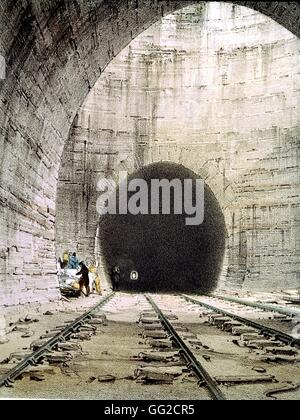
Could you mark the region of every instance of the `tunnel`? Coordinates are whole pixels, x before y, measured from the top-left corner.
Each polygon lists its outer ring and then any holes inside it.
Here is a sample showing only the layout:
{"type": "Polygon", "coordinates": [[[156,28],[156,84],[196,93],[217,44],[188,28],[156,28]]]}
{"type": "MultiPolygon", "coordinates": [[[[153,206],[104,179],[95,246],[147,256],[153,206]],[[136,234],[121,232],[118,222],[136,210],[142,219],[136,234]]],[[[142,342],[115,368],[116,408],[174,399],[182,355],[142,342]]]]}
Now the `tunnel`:
{"type": "MultiPolygon", "coordinates": [[[[100,217],[99,226],[100,246],[106,270],[109,275],[114,266],[119,266],[121,274],[120,289],[128,291],[167,292],[196,292],[209,293],[216,288],[222,265],[224,253],[226,232],[224,217],[218,201],[208,185],[204,184],[204,219],[202,224],[187,225],[187,215],[183,206],[182,214],[175,214],[174,207],[174,189],[171,189],[170,199],[170,214],[163,214],[161,200],[158,214],[129,214],[121,214],[117,205],[116,214],[105,214],[100,217]],[[136,271],[139,279],[131,279],[131,271],[136,271]]],[[[151,180],[180,180],[183,186],[186,179],[192,180],[192,191],[193,205],[196,205],[196,181],[200,177],[182,165],[166,162],[161,162],[148,165],[141,168],[128,177],[128,184],[134,179],[140,179],[145,180],[149,188],[148,200],[150,209],[151,187],[151,180]]],[[[120,197],[120,184],[116,191],[117,203],[120,197]]],[[[128,203],[134,193],[130,192],[128,196],[128,203]]]]}

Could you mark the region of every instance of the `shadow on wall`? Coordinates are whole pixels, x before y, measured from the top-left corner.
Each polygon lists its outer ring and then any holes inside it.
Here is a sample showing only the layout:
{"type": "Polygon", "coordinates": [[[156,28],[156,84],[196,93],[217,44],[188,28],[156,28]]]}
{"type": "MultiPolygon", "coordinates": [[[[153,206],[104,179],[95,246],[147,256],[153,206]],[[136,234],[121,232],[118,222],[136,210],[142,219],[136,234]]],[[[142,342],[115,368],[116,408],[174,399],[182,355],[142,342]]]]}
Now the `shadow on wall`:
{"type": "MultiPolygon", "coordinates": [[[[119,265],[121,269],[121,276],[120,289],[126,291],[157,292],[198,292],[207,293],[213,291],[217,285],[223,262],[225,247],[226,228],[223,214],[216,198],[209,187],[205,184],[204,197],[204,221],[201,225],[186,226],[186,214],[174,214],[174,196],[171,191],[171,214],[142,214],[137,215],[127,214],[107,214],[100,217],[99,227],[100,245],[106,271],[110,272],[112,266],[119,265]],[[139,274],[138,280],[131,281],[129,273],[135,269],[139,274]]],[[[162,162],[149,165],[140,169],[128,177],[128,182],[137,178],[145,179],[150,190],[151,179],[181,179],[193,179],[193,204],[196,204],[196,179],[201,179],[196,174],[183,166],[171,163],[162,162]]],[[[120,190],[118,186],[117,193],[117,204],[120,190]]],[[[128,193],[128,202],[133,193],[128,193]]]]}

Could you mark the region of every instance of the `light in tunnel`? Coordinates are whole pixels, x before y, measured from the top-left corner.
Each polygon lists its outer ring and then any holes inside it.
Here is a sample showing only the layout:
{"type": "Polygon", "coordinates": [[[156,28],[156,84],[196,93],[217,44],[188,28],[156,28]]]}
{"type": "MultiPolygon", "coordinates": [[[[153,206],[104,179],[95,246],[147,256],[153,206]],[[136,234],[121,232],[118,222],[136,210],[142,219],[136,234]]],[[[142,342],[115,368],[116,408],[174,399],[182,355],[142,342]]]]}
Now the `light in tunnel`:
{"type": "MultiPolygon", "coordinates": [[[[223,261],[226,231],[224,217],[218,201],[209,187],[205,183],[204,190],[204,222],[198,225],[188,225],[185,219],[189,216],[184,212],[180,214],[175,214],[172,204],[174,197],[171,191],[171,209],[170,214],[162,214],[160,206],[160,214],[105,214],[100,217],[99,228],[100,246],[106,270],[109,274],[114,266],[119,266],[121,274],[120,290],[150,292],[199,292],[208,293],[216,288],[223,261]]],[[[190,170],[181,165],[168,162],[160,162],[143,167],[131,175],[127,180],[141,179],[145,180],[151,190],[150,185],[152,180],[181,180],[183,185],[187,179],[193,180],[193,203],[196,203],[196,182],[200,177],[190,170]]],[[[116,194],[118,200],[120,192],[120,186],[118,186],[116,194]]],[[[128,194],[129,201],[133,194],[128,194]]]]}

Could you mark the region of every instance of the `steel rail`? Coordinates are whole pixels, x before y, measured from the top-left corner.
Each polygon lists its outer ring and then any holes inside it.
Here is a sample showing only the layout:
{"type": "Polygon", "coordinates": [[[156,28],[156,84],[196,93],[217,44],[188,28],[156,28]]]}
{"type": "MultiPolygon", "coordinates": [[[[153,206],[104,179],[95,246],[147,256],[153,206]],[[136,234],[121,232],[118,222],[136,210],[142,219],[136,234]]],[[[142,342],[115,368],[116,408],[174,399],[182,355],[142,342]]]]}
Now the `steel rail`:
{"type": "Polygon", "coordinates": [[[295,346],[300,347],[300,340],[290,335],[278,330],[263,325],[259,323],[237,315],[233,314],[232,313],[207,303],[197,300],[186,295],[182,294],[181,296],[187,301],[192,303],[206,308],[235,320],[258,330],[264,335],[268,337],[273,338],[272,337],[282,342],[291,346],[295,346]]]}
{"type": "Polygon", "coordinates": [[[33,352],[28,356],[26,357],[12,369],[0,378],[0,387],[5,386],[3,385],[9,386],[12,381],[18,377],[28,366],[35,365],[43,356],[54,348],[59,342],[64,341],[72,334],[78,330],[86,321],[94,316],[94,312],[96,312],[112,298],[116,294],[113,292],[106,296],[97,304],[89,310],[82,315],[77,318],[54,336],[41,347],[33,352]]]}
{"type": "Polygon", "coordinates": [[[192,352],[184,342],[178,334],[175,329],[163,313],[150,296],[146,295],[145,296],[147,300],[155,311],[161,322],[166,331],[170,333],[172,339],[180,350],[180,354],[183,356],[187,363],[188,368],[193,370],[195,374],[200,381],[204,380],[208,389],[214,400],[226,400],[224,395],[218,386],[217,382],[212,378],[206,370],[196,358],[192,352]]]}
{"type": "Polygon", "coordinates": [[[278,307],[275,305],[264,303],[254,302],[250,302],[246,300],[239,298],[232,297],[226,296],[221,296],[217,294],[213,294],[212,297],[215,298],[226,301],[243,305],[268,311],[277,312],[285,315],[292,316],[299,316],[300,314],[300,310],[292,310],[279,305],[278,307]]]}

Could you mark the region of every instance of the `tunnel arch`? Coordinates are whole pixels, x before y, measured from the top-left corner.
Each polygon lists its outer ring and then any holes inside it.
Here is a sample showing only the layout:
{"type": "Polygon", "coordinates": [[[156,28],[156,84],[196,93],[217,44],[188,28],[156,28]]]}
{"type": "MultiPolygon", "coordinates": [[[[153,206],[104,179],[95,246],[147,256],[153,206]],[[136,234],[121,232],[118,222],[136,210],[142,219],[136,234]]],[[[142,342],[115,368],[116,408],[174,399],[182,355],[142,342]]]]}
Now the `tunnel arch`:
{"type": "MultiPolygon", "coordinates": [[[[0,14],[5,30],[0,35],[0,53],[5,57],[7,65],[7,76],[5,82],[0,81],[1,109],[0,115],[3,150],[0,178],[3,195],[3,220],[6,226],[1,237],[1,249],[16,246],[18,250],[17,263],[3,271],[2,278],[8,291],[4,297],[11,303],[54,298],[58,296],[55,261],[54,233],[56,188],[61,155],[72,124],[77,111],[89,91],[112,58],[128,44],[130,40],[164,15],[196,2],[191,1],[131,2],[116,1],[112,3],[98,1],[54,2],[50,6],[48,2],[34,0],[25,2],[2,2],[0,14]],[[13,294],[10,284],[15,284],[16,275],[20,284],[20,294],[13,294]],[[33,288],[25,284],[32,285],[32,275],[36,280],[33,288]]],[[[300,7],[297,2],[232,2],[239,5],[249,7],[269,16],[299,37],[299,25],[300,7]]]]}
{"type": "MultiPolygon", "coordinates": [[[[236,196],[235,184],[228,182],[228,186],[225,190],[221,190],[215,186],[224,182],[224,174],[211,162],[207,162],[202,166],[188,160],[182,161],[178,159],[174,161],[165,161],[163,154],[147,164],[146,167],[155,167],[163,164],[170,165],[174,168],[174,176],[176,173],[176,169],[181,168],[187,173],[191,173],[193,177],[204,180],[206,191],[209,191],[210,199],[216,206],[222,218],[219,224],[221,231],[221,243],[217,252],[216,265],[213,271],[213,275],[210,280],[208,289],[203,288],[202,291],[207,293],[218,287],[227,287],[227,274],[229,266],[228,251],[229,232],[232,213],[231,205],[236,196]]],[[[98,214],[90,223],[92,226],[93,245],[86,254],[87,256],[91,255],[91,250],[95,250],[95,257],[100,263],[101,274],[105,282],[111,283],[109,266],[113,264],[113,260],[107,259],[104,255],[101,246],[102,237],[101,232],[100,216],[98,214]]],[[[119,174],[124,170],[128,175],[130,180],[136,174],[142,172],[145,166],[137,162],[134,169],[126,161],[121,163],[108,175],[119,187],[119,174]]],[[[194,285],[199,286],[200,275],[198,281],[186,287],[187,284],[183,281],[183,286],[181,290],[186,290],[195,291],[194,285]]],[[[134,290],[137,285],[131,282],[126,287],[130,290],[134,290]]],[[[130,259],[129,263],[131,269],[136,268],[130,259]]],[[[181,286],[177,285],[173,290],[180,290],[181,286]]],[[[115,225],[113,216],[112,221],[111,226],[115,225]]],[[[103,218],[102,224],[105,222],[105,218],[103,218]]],[[[145,290],[149,290],[147,284],[145,290]]],[[[121,260],[121,265],[125,262],[121,260]]],[[[158,290],[163,290],[158,287],[158,290]]]]}
{"type": "MultiPolygon", "coordinates": [[[[128,183],[134,180],[143,180],[148,186],[147,198],[149,211],[145,214],[118,213],[114,214],[110,213],[100,216],[99,225],[99,238],[105,270],[109,274],[115,266],[119,266],[121,270],[120,290],[156,292],[184,291],[208,293],[213,291],[217,286],[223,263],[225,248],[225,241],[227,235],[224,216],[215,195],[205,182],[203,198],[195,184],[202,179],[194,172],[181,165],[170,162],[161,161],[143,166],[128,176],[128,183]],[[174,214],[174,205],[175,193],[171,188],[170,203],[171,213],[162,215],[162,207],[159,214],[151,213],[151,202],[158,199],[152,185],[153,180],[173,182],[179,183],[182,196],[182,213],[174,214]],[[193,201],[196,210],[193,216],[193,225],[187,225],[187,219],[188,215],[184,210],[187,204],[185,199],[185,180],[193,180],[193,201]],[[202,205],[204,212],[204,220],[198,223],[194,218],[200,212],[202,205]],[[138,281],[130,279],[130,271],[137,271],[139,275],[138,281]]],[[[120,183],[117,187],[117,203],[119,203],[120,189],[120,183]]],[[[135,193],[128,193],[128,204],[135,193]]]]}
{"type": "MultiPolygon", "coordinates": [[[[116,172],[120,169],[126,169],[130,174],[133,169],[141,167],[141,161],[145,164],[156,161],[162,161],[168,159],[191,168],[207,180],[208,184],[212,189],[223,209],[230,238],[228,242],[227,254],[222,275],[222,284],[232,288],[244,286],[245,273],[251,268],[251,275],[246,277],[248,282],[251,277],[252,288],[263,284],[263,287],[269,287],[269,283],[281,287],[281,280],[270,279],[270,275],[274,276],[273,272],[268,272],[269,263],[267,254],[257,265],[255,259],[259,258],[261,253],[259,247],[262,249],[267,238],[262,237],[257,245],[257,258],[254,254],[255,246],[255,238],[262,234],[258,225],[262,224],[262,230],[266,228],[263,224],[264,217],[260,210],[268,203],[270,208],[275,197],[270,195],[270,199],[264,200],[259,198],[248,201],[246,195],[241,196],[242,187],[238,181],[237,186],[230,172],[235,166],[241,167],[245,164],[238,164],[241,159],[246,161],[248,156],[252,162],[254,157],[249,155],[258,143],[257,137],[264,138],[260,133],[264,133],[264,128],[268,127],[271,120],[267,115],[263,118],[266,124],[260,126],[261,130],[254,130],[249,137],[249,126],[243,116],[238,118],[247,129],[242,128],[238,136],[242,143],[237,144],[233,134],[236,129],[235,116],[232,120],[233,124],[228,121],[226,126],[230,126],[229,141],[226,140],[228,133],[221,128],[215,121],[208,117],[206,125],[204,121],[204,127],[209,126],[214,127],[213,131],[208,130],[208,138],[198,130],[195,121],[191,120],[191,126],[200,138],[196,141],[202,141],[210,147],[215,138],[216,150],[221,146],[222,140],[229,147],[225,154],[230,157],[229,166],[224,163],[224,159],[218,153],[207,154],[205,150],[199,151],[186,136],[185,125],[183,125],[183,132],[178,129],[179,137],[185,141],[178,142],[178,135],[174,135],[174,123],[177,128],[176,121],[181,119],[177,116],[185,115],[185,108],[181,109],[175,118],[170,120],[170,112],[165,113],[163,109],[172,109],[172,102],[166,103],[159,94],[154,94],[154,99],[149,101],[141,95],[138,90],[144,87],[147,95],[147,86],[152,89],[165,89],[172,91],[171,83],[162,76],[158,77],[158,83],[154,78],[160,68],[162,73],[171,74],[170,80],[173,80],[173,65],[167,66],[161,63],[172,62],[180,74],[181,65],[180,53],[172,55],[172,61],[170,57],[167,39],[171,35],[177,37],[178,41],[171,43],[175,51],[184,51],[184,62],[191,63],[197,69],[198,61],[194,61],[193,52],[204,57],[210,57],[207,62],[212,63],[210,50],[216,52],[219,58],[219,48],[224,44],[226,50],[222,54],[222,62],[230,61],[232,52],[235,61],[247,62],[250,56],[250,62],[257,65],[256,78],[267,74],[271,85],[275,82],[275,89],[270,91],[270,85],[261,84],[262,92],[268,92],[262,99],[262,105],[254,101],[251,110],[255,108],[257,114],[264,113],[264,107],[269,108],[268,101],[275,100],[277,92],[281,92],[282,84],[275,81],[273,75],[278,74],[276,70],[275,58],[282,52],[280,45],[286,50],[286,60],[291,61],[290,57],[294,57],[295,66],[289,65],[281,65],[280,75],[285,76],[284,68],[298,69],[295,50],[298,44],[296,38],[281,28],[275,23],[258,14],[251,12],[250,9],[236,8],[234,13],[231,5],[219,3],[218,7],[208,6],[207,9],[211,9],[211,13],[206,14],[201,7],[190,7],[183,9],[178,13],[165,18],[160,25],[156,25],[156,29],[146,31],[139,39],[133,42],[130,48],[125,51],[115,60],[116,64],[112,64],[107,70],[106,74],[101,78],[103,82],[99,82],[78,114],[76,121],[72,142],[76,142],[77,153],[84,137],[89,133],[89,153],[105,153],[106,149],[104,139],[110,139],[109,153],[112,153],[108,166],[98,161],[97,171],[101,168],[116,172]],[[173,128],[166,132],[161,122],[162,131],[154,122],[151,126],[151,115],[149,121],[148,132],[155,132],[155,143],[152,142],[153,153],[148,153],[145,161],[139,150],[139,142],[134,147],[135,153],[124,154],[124,146],[120,141],[128,140],[128,144],[132,144],[132,139],[138,139],[139,135],[143,136],[142,143],[147,144],[146,131],[133,129],[126,123],[119,123],[125,115],[133,115],[132,119],[143,120],[147,125],[147,114],[143,109],[143,103],[148,104],[147,108],[152,109],[152,104],[162,111],[154,114],[163,121],[169,122],[173,128]],[[215,33],[213,20],[216,19],[216,32],[224,27],[219,23],[220,17],[226,18],[227,24],[225,30],[228,36],[232,30],[235,35],[235,30],[244,32],[244,28],[257,28],[260,35],[253,37],[253,32],[245,30],[245,36],[241,35],[238,42],[226,43],[221,36],[218,43],[207,42],[212,47],[198,51],[193,45],[202,45],[202,38],[206,40],[206,32],[209,39],[214,40],[215,33]],[[183,41],[179,39],[189,39],[186,33],[179,31],[185,23],[194,25],[190,42],[188,42],[189,48],[186,49],[183,41]],[[96,107],[98,99],[101,110],[106,111],[116,112],[117,117],[112,125],[107,120],[105,112],[95,113],[91,108],[96,107]],[[127,97],[130,90],[130,97],[137,97],[137,100],[125,101],[131,103],[123,114],[117,110],[124,110],[124,100],[118,100],[114,103],[115,99],[122,94],[122,99],[127,97]],[[249,215],[249,208],[258,204],[257,213],[262,222],[254,222],[255,212],[249,215]],[[270,75],[261,64],[261,58],[267,62],[270,69],[270,75]],[[143,73],[147,74],[146,85],[139,83],[139,78],[143,78],[143,73]],[[201,37],[197,36],[199,16],[201,21],[201,37]],[[145,47],[149,39],[151,43],[154,39],[154,47],[149,49],[145,47]],[[128,129],[131,136],[123,137],[118,135],[120,129],[120,133],[126,133],[128,129]],[[175,148],[163,145],[165,141],[170,144],[174,142],[175,148]],[[155,38],[155,32],[159,27],[159,38],[155,38]],[[135,108],[135,102],[141,104],[141,108],[135,108]],[[140,53],[142,59],[133,59],[130,57],[138,57],[140,53]],[[245,56],[243,53],[245,44],[247,46],[245,56]],[[128,68],[134,68],[133,73],[129,72],[128,68]],[[255,267],[259,267],[259,271],[255,274],[255,267]],[[253,40],[250,44],[247,40],[247,37],[253,40]],[[120,149],[113,145],[114,143],[120,145],[120,149]],[[99,144],[94,149],[93,142],[99,144]],[[274,58],[267,61],[269,55],[274,58]],[[147,59],[149,52],[152,58],[147,59]],[[239,149],[243,152],[236,155],[239,149]],[[274,34],[269,37],[264,34],[274,34]],[[257,48],[257,44],[261,46],[261,49],[257,48]],[[205,17],[203,22],[200,17],[205,17]],[[254,220],[249,223],[249,218],[254,220]],[[122,71],[126,66],[126,72],[122,71]],[[98,124],[97,118],[102,124],[98,124]],[[245,26],[242,20],[245,19],[245,26]],[[157,49],[158,54],[154,55],[157,49]],[[154,65],[157,59],[158,64],[154,65]],[[97,136],[102,140],[98,141],[97,136]],[[136,75],[141,72],[141,76],[136,75]],[[131,79],[136,82],[131,83],[131,79]],[[237,203],[237,199],[241,204],[237,203]]],[[[97,214],[90,211],[85,215],[90,230],[87,235],[84,231],[80,232],[87,241],[74,242],[78,244],[81,255],[90,255],[95,251],[99,256],[99,250],[94,240],[97,230],[97,214]],[[88,245],[88,249],[84,248],[88,245]]],[[[272,129],[270,132],[266,131],[268,141],[260,144],[256,153],[257,157],[266,159],[265,165],[269,165],[267,158],[268,152],[272,153],[272,148],[280,147],[286,140],[282,138],[281,143],[277,143],[281,135],[272,129]],[[262,145],[267,142],[268,148],[262,145]]],[[[256,93],[252,93],[253,88],[250,68],[247,64],[245,73],[246,77],[238,77],[238,81],[243,83],[243,90],[250,93],[251,98],[256,93]]],[[[288,271],[292,269],[292,264],[288,258],[289,264],[283,264],[277,257],[278,275],[288,280],[288,284],[292,284],[291,277],[282,273],[282,267],[289,267],[288,271]]],[[[216,70],[212,73],[216,73],[219,78],[212,79],[222,88],[223,82],[219,77],[223,71],[223,67],[216,63],[216,70]]],[[[277,114],[275,125],[286,127],[286,114],[277,114]]],[[[288,102],[295,100],[293,90],[286,84],[285,89],[288,102]]],[[[190,86],[190,80],[178,77],[179,85],[175,85],[175,93],[179,86],[190,86]]],[[[243,102],[243,92],[239,98],[239,109],[247,108],[248,99],[243,102]]],[[[227,82],[227,89],[231,89],[236,80],[230,73],[227,82]]],[[[200,73],[201,87],[201,101],[206,98],[203,88],[203,78],[200,73]]],[[[180,93],[183,103],[190,98],[185,96],[187,92],[181,88],[180,93]]],[[[231,109],[236,115],[230,98],[225,109],[231,109]]],[[[213,115],[223,114],[223,110],[216,106],[213,115]]],[[[250,187],[259,190],[262,186],[260,182],[252,186],[250,177],[250,187]]],[[[250,169],[259,173],[263,167],[258,165],[250,169]]],[[[215,98],[209,97],[209,103],[215,103],[215,98]]],[[[184,63],[185,73],[189,72],[188,66],[184,63]]],[[[274,231],[274,226],[267,226],[270,231],[274,231]]],[[[200,60],[203,69],[207,64],[200,60]]],[[[195,75],[191,74],[191,80],[196,80],[195,75]]],[[[244,174],[238,171],[239,176],[243,178],[244,174]]],[[[59,226],[65,230],[64,222],[59,226]]],[[[66,158],[73,162],[73,156],[66,158]]],[[[209,80],[208,85],[208,92],[211,88],[209,80]]],[[[276,241],[276,234],[272,240],[271,241],[276,241]]],[[[248,119],[248,111],[244,116],[248,119]]],[[[249,177],[244,182],[249,183],[249,177]]],[[[233,36],[233,41],[238,37],[233,36]]],[[[195,134],[191,133],[195,140],[195,134]]],[[[97,206],[93,203],[92,208],[97,206]]],[[[220,98],[224,97],[222,92],[220,98]]],[[[201,118],[200,127],[203,122],[201,118]]],[[[73,181],[77,182],[75,176],[73,181]]],[[[68,228],[67,238],[70,230],[68,228]]],[[[288,133],[285,138],[288,140],[288,133]]],[[[93,164],[87,167],[92,168],[93,164]]],[[[254,121],[252,126],[256,126],[254,121]]],[[[279,220],[283,217],[279,215],[279,220]]],[[[58,216],[57,220],[62,219],[58,216]]],[[[58,235],[57,240],[61,239],[58,235]]],[[[196,100],[194,106],[197,106],[196,100]]],[[[269,253],[272,258],[272,252],[269,253]]]]}

